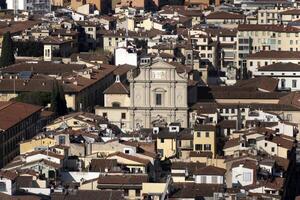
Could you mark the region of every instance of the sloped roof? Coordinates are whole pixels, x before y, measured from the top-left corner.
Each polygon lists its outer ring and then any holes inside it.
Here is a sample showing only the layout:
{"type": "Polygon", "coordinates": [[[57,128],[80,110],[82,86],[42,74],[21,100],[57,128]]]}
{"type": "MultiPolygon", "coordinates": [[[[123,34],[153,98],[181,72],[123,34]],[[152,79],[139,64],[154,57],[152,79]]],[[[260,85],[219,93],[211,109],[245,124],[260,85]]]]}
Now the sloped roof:
{"type": "Polygon", "coordinates": [[[244,19],[245,17],[244,15],[237,13],[231,13],[222,11],[219,11],[211,13],[205,18],[210,19],[244,19]]]}
{"type": "Polygon", "coordinates": [[[257,77],[255,78],[254,78],[246,80],[241,80],[236,82],[235,86],[242,87],[253,87],[258,89],[262,89],[268,91],[275,91],[277,88],[279,80],[271,77],[257,77]]]}
{"type": "Polygon", "coordinates": [[[195,173],[197,175],[216,175],[223,176],[226,172],[226,170],[225,169],[213,166],[207,166],[196,170],[195,173]]]}
{"type": "Polygon", "coordinates": [[[150,161],[146,159],[131,155],[126,154],[121,152],[115,152],[117,153],[113,153],[109,155],[108,154],[108,158],[113,157],[115,156],[124,158],[125,159],[130,160],[135,162],[140,163],[144,165],[146,165],[150,163],[150,161]]]}
{"type": "Polygon", "coordinates": [[[103,92],[105,94],[129,94],[130,92],[129,88],[122,83],[120,82],[116,82],[114,83],[103,92]]]}
{"type": "Polygon", "coordinates": [[[0,102],[0,129],[5,130],[6,130],[12,127],[16,124],[24,120],[35,113],[41,111],[42,107],[24,103],[18,102],[0,102]]]}
{"type": "Polygon", "coordinates": [[[288,62],[290,63],[284,63],[278,62],[280,63],[276,63],[274,64],[268,65],[261,67],[258,68],[258,71],[300,71],[300,65],[292,63],[288,62]]]}
{"type": "Polygon", "coordinates": [[[98,180],[98,184],[139,184],[141,185],[143,183],[148,182],[148,175],[146,174],[134,175],[136,174],[125,174],[123,175],[111,175],[99,176],[98,180]]]}

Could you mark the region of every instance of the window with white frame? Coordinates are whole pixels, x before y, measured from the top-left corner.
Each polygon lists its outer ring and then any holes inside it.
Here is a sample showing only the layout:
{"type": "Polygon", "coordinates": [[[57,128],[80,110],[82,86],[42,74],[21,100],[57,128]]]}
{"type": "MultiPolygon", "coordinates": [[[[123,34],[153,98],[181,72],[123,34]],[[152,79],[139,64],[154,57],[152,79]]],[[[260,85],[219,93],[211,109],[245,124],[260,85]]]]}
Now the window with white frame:
{"type": "Polygon", "coordinates": [[[243,181],[248,182],[252,181],[252,173],[250,172],[244,172],[243,175],[243,181]]]}

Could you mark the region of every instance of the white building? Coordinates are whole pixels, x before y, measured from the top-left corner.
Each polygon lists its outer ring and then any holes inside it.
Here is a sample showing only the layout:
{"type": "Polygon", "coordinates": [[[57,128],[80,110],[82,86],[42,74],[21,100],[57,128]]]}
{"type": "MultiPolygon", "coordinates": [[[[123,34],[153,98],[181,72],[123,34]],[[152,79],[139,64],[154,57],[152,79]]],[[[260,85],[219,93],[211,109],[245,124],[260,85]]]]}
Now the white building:
{"type": "Polygon", "coordinates": [[[254,53],[247,56],[246,61],[247,59],[247,69],[253,73],[259,68],[264,66],[273,64],[281,62],[283,63],[287,63],[290,62],[296,64],[300,64],[300,55],[299,51],[261,51],[254,53]]]}
{"type": "Polygon", "coordinates": [[[224,177],[226,170],[224,169],[212,166],[209,166],[202,168],[195,172],[195,183],[200,184],[224,184],[224,177]]]}
{"type": "Polygon", "coordinates": [[[18,175],[14,172],[10,171],[0,171],[0,193],[3,193],[9,195],[13,195],[15,193],[16,189],[16,183],[15,181],[18,175]]]}
{"type": "Polygon", "coordinates": [[[232,184],[235,185],[245,186],[250,185],[254,183],[254,176],[256,176],[256,164],[254,161],[248,160],[244,160],[246,161],[239,162],[239,161],[232,164],[232,184]]]}
{"type": "Polygon", "coordinates": [[[137,62],[138,58],[137,59],[137,54],[133,48],[130,48],[120,47],[115,49],[115,64],[116,66],[120,65],[129,64],[127,65],[137,66],[137,62]]]}
{"type": "Polygon", "coordinates": [[[30,11],[37,12],[47,12],[45,13],[51,12],[51,1],[49,0],[6,0],[7,5],[7,9],[14,10],[30,11]]]}
{"type": "Polygon", "coordinates": [[[300,76],[299,78],[300,72],[300,66],[299,64],[289,63],[276,63],[274,64],[273,64],[258,68],[258,69],[254,74],[255,77],[264,76],[272,77],[277,79],[279,80],[278,85],[278,89],[281,90],[299,91],[300,89],[300,76]]]}

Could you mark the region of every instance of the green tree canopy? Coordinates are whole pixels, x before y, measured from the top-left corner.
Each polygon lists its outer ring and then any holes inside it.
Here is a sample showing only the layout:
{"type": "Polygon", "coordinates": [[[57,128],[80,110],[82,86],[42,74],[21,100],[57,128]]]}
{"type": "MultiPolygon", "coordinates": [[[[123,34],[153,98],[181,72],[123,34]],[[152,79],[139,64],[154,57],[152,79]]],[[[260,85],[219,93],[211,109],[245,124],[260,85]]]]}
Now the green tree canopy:
{"type": "Polygon", "coordinates": [[[61,116],[67,114],[67,109],[65,97],[63,87],[59,85],[57,81],[54,82],[52,93],[51,96],[51,111],[55,112],[58,116],[61,116]]]}
{"type": "Polygon", "coordinates": [[[13,44],[13,40],[12,40],[10,32],[6,32],[3,37],[2,46],[2,50],[0,60],[0,67],[3,67],[8,66],[15,63],[14,50],[13,44]]]}
{"type": "Polygon", "coordinates": [[[25,92],[20,94],[13,100],[20,102],[32,104],[43,106],[47,106],[49,102],[50,104],[51,98],[51,93],[49,92],[25,92]]]}

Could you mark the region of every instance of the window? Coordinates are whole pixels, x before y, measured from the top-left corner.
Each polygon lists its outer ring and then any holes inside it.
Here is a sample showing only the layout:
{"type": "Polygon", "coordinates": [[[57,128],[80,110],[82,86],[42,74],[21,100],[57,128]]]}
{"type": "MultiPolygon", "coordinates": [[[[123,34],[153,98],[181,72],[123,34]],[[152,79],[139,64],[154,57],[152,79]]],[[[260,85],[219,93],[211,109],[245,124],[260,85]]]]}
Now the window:
{"type": "Polygon", "coordinates": [[[129,154],[130,152],[127,148],[125,151],[125,154],[129,154]]]}
{"type": "Polygon", "coordinates": [[[6,191],[7,191],[5,182],[0,182],[0,190],[1,192],[6,191]]]}
{"type": "Polygon", "coordinates": [[[286,85],[285,82],[286,84],[285,79],[281,79],[281,88],[285,88],[286,85]]]}
{"type": "Polygon", "coordinates": [[[250,66],[253,66],[253,62],[251,60],[250,62],[250,66]]]}
{"type": "Polygon", "coordinates": [[[202,144],[196,144],[195,146],[195,150],[200,151],[202,151],[202,144]]]}
{"type": "Polygon", "coordinates": [[[252,177],[250,172],[244,172],[243,175],[243,181],[248,182],[252,181],[252,177]]]}
{"type": "Polygon", "coordinates": [[[201,183],[206,183],[206,176],[201,176],[201,183]]]}
{"type": "Polygon", "coordinates": [[[209,137],[209,132],[206,132],[206,137],[209,137]]]}
{"type": "Polygon", "coordinates": [[[107,117],[107,113],[105,112],[101,115],[105,118],[107,117]]]}
{"type": "Polygon", "coordinates": [[[128,189],[124,189],[124,196],[128,196],[129,194],[129,190],[128,189]]]}
{"type": "Polygon", "coordinates": [[[161,143],[164,143],[164,139],[162,138],[160,139],[161,143]]]}
{"type": "Polygon", "coordinates": [[[138,188],[136,191],[136,196],[140,196],[141,194],[140,190],[138,188]]]}
{"type": "Polygon", "coordinates": [[[157,149],[158,153],[162,158],[164,155],[164,150],[162,149],[158,149],[158,151],[157,149]]]}
{"type": "Polygon", "coordinates": [[[297,80],[292,80],[292,87],[295,88],[297,87],[297,80]]]}
{"type": "Polygon", "coordinates": [[[122,119],[126,119],[126,113],[121,113],[121,117],[122,119]]]}
{"type": "Polygon", "coordinates": [[[212,184],[217,184],[218,182],[218,177],[217,176],[213,176],[211,177],[212,181],[212,184]]]}
{"type": "Polygon", "coordinates": [[[199,130],[197,133],[197,137],[201,137],[201,132],[199,130]]]}
{"type": "Polygon", "coordinates": [[[59,144],[65,144],[65,136],[59,136],[59,144]]]}
{"type": "Polygon", "coordinates": [[[267,147],[267,143],[265,143],[265,147],[267,147]]]}
{"type": "Polygon", "coordinates": [[[156,94],[156,105],[161,106],[162,104],[162,94],[158,93],[160,94],[156,94]]]}
{"type": "Polygon", "coordinates": [[[120,107],[120,103],[118,102],[113,102],[112,105],[112,107],[120,107]]]}
{"type": "Polygon", "coordinates": [[[204,151],[211,151],[211,145],[209,144],[205,144],[204,147],[204,151]]]}
{"type": "Polygon", "coordinates": [[[272,152],[275,152],[275,148],[273,146],[271,149],[272,152]]]}
{"type": "Polygon", "coordinates": [[[292,114],[287,114],[287,117],[286,117],[288,121],[292,121],[292,114]]]}

